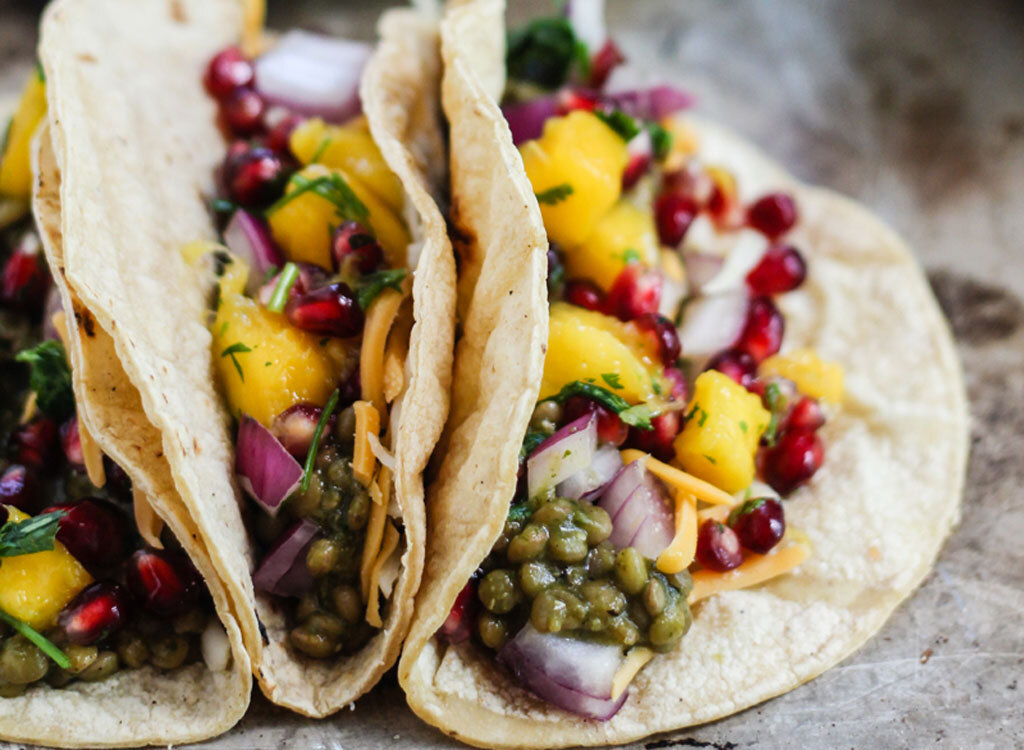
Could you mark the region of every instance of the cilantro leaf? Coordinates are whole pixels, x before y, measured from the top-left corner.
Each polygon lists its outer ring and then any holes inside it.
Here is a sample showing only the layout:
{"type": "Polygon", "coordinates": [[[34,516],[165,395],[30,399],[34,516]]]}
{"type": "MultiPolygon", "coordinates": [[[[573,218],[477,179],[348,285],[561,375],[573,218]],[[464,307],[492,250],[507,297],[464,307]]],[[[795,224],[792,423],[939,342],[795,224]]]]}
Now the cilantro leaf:
{"type": "Polygon", "coordinates": [[[357,291],[357,300],[361,308],[366,311],[374,300],[384,289],[389,288],[401,292],[401,284],[407,274],[406,269],[400,268],[398,269],[383,269],[364,276],[360,282],[357,291]]]}
{"type": "Polygon", "coordinates": [[[570,398],[577,395],[586,397],[599,403],[617,414],[625,424],[647,430],[652,429],[651,419],[658,414],[647,404],[630,405],[626,400],[614,393],[600,386],[577,380],[566,385],[555,395],[543,400],[551,400],[561,404],[570,398]]]}
{"type": "Polygon", "coordinates": [[[771,382],[766,385],[764,395],[764,401],[771,413],[770,421],[762,436],[762,438],[769,447],[774,446],[776,442],[778,429],[787,406],[787,399],[776,382],[771,382]]]}
{"type": "Polygon", "coordinates": [[[536,18],[525,26],[508,32],[506,65],[509,78],[529,82],[548,90],[557,89],[567,81],[574,63],[581,66],[581,71],[585,74],[589,65],[589,54],[585,46],[576,36],[568,19],[563,17],[536,18]]]}
{"type": "Polygon", "coordinates": [[[244,382],[244,373],[242,368],[236,357],[236,353],[247,353],[253,350],[242,342],[237,342],[229,346],[221,353],[221,357],[229,356],[242,382],[244,382]]]}
{"type": "Polygon", "coordinates": [[[594,114],[617,133],[624,141],[628,142],[634,138],[640,131],[640,126],[634,118],[621,110],[617,109],[602,111],[599,109],[594,111],[594,114]]]}
{"type": "Polygon", "coordinates": [[[65,511],[55,511],[18,521],[7,521],[0,529],[0,558],[24,555],[53,549],[60,519],[65,515],[65,511]]]}
{"type": "Polygon", "coordinates": [[[365,221],[369,215],[368,209],[340,175],[333,173],[312,179],[297,173],[290,178],[290,184],[294,184],[296,188],[287,193],[264,211],[267,216],[279,210],[296,198],[308,192],[312,192],[329,201],[335,205],[337,216],[344,221],[365,221]]]}
{"type": "Polygon", "coordinates": [[[740,505],[732,509],[727,519],[727,523],[730,527],[734,525],[741,516],[753,511],[763,505],[767,498],[763,497],[760,497],[746,500],[740,505]]]}
{"type": "Polygon", "coordinates": [[[539,431],[529,430],[524,438],[520,453],[520,460],[525,460],[550,434],[543,431],[539,431]]]}
{"type": "Polygon", "coordinates": [[[623,388],[619,373],[602,373],[601,377],[607,385],[616,390],[619,390],[623,388]]]}
{"type": "Polygon", "coordinates": [[[511,506],[507,518],[508,521],[515,522],[522,522],[528,519],[532,514],[532,510],[529,505],[530,504],[524,502],[511,506]]]}
{"type": "Polygon", "coordinates": [[[567,183],[563,183],[552,187],[539,193],[535,193],[538,202],[547,205],[556,205],[565,200],[574,193],[573,187],[567,183]]]}
{"type": "Polygon", "coordinates": [[[71,374],[61,342],[48,339],[35,347],[21,351],[16,356],[17,361],[29,364],[31,368],[29,383],[31,388],[36,394],[38,407],[47,415],[60,421],[74,412],[75,406],[71,374]]]}
{"type": "Polygon", "coordinates": [[[649,122],[646,126],[651,137],[652,149],[655,160],[661,162],[666,158],[671,150],[674,138],[672,134],[657,122],[649,122]]]}

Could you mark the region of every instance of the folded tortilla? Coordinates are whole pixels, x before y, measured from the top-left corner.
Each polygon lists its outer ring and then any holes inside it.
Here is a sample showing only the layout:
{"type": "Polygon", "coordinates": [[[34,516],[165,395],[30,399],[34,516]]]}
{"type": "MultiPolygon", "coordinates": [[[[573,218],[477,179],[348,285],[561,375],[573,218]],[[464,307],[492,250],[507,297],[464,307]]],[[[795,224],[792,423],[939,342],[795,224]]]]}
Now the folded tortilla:
{"type": "Polygon", "coordinates": [[[909,249],[897,235],[860,206],[832,192],[800,184],[746,143],[711,124],[696,123],[702,158],[736,174],[742,202],[780,188],[794,194],[802,215],[791,239],[807,254],[810,270],[806,284],[778,300],[787,320],[786,347],[810,347],[845,367],[847,392],[842,409],[823,429],[828,458],[812,482],[787,503],[787,521],[806,532],[815,552],[798,570],[757,588],[721,593],[695,606],[693,627],[673,652],[657,656],[633,679],[625,706],[607,723],[586,720],[538,699],[471,642],[450,646],[434,638],[461,589],[500,535],[515,487],[518,453],[538,391],[547,336],[545,234],[535,197],[496,101],[503,84],[503,2],[495,0],[450,4],[442,23],[443,105],[450,123],[453,214],[460,261],[475,276],[460,278],[460,309],[466,304],[465,333],[456,354],[453,402],[439,478],[429,494],[428,559],[416,615],[398,670],[412,710],[453,737],[480,747],[552,747],[617,743],[720,718],[792,689],[838,663],[866,641],[929,572],[943,542],[958,519],[967,450],[967,410],[962,376],[950,332],[909,249]]]}
{"type": "Polygon", "coordinates": [[[357,655],[329,660],[304,659],[288,648],[285,614],[253,587],[254,549],[243,525],[228,414],[215,385],[202,283],[179,253],[184,243],[217,237],[205,200],[214,194],[213,174],[227,147],[216,125],[216,107],[201,86],[203,68],[217,51],[241,39],[244,4],[230,0],[56,0],[43,19],[40,56],[46,74],[52,138],[63,181],[61,199],[66,279],[84,308],[109,337],[130,383],[137,389],[146,421],[156,435],[174,487],[191,516],[197,542],[206,550],[223,583],[257,679],[271,701],[311,716],[322,716],[342,708],[369,689],[396,660],[409,623],[423,565],[425,526],[421,475],[447,415],[454,327],[455,269],[443,219],[434,197],[446,171],[437,92],[440,69],[436,24],[411,9],[387,13],[380,22],[381,40],[365,72],[360,91],[370,129],[386,161],[405,187],[414,243],[408,255],[415,268],[412,329],[403,391],[391,411],[397,507],[405,530],[400,572],[382,630],[357,655]]]}

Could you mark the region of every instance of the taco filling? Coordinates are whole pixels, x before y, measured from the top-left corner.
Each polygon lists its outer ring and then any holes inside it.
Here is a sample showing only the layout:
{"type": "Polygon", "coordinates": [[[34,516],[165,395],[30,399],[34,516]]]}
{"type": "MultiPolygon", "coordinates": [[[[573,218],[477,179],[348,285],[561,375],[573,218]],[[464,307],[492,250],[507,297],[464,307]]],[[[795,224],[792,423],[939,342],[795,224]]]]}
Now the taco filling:
{"type": "Polygon", "coordinates": [[[221,227],[222,246],[201,242],[185,248],[186,257],[210,263],[217,277],[211,317],[212,355],[224,400],[236,424],[236,473],[251,506],[251,532],[262,548],[253,584],[287,611],[290,646],[300,654],[319,659],[359,651],[383,625],[404,545],[403,523],[391,500],[394,459],[390,449],[389,408],[403,389],[412,318],[411,279],[406,271],[411,235],[403,216],[405,197],[401,183],[387,165],[362,115],[356,88],[370,46],[296,31],[284,34],[271,50],[251,60],[232,46],[211,59],[204,82],[208,93],[217,99],[230,141],[219,176],[221,192],[211,204],[221,227]]]}
{"type": "Polygon", "coordinates": [[[716,592],[756,585],[793,569],[811,553],[800,532],[786,527],[783,499],[810,479],[825,460],[819,429],[842,398],[842,369],[807,350],[781,355],[786,320],[772,299],[801,285],[808,265],[786,236],[799,219],[793,197],[776,192],[742,205],[731,173],[696,156],[696,135],[673,116],[690,98],[669,86],[612,93],[605,84],[623,57],[611,39],[573,7],[566,17],[539,19],[509,34],[504,112],[540,208],[548,238],[549,328],[540,396],[522,444],[518,485],[501,536],[460,595],[438,635],[449,642],[474,641],[493,653],[524,686],[560,708],[597,720],[611,719],[627,699],[626,686],[651,658],[680,646],[692,622],[691,606],[716,592]]]}

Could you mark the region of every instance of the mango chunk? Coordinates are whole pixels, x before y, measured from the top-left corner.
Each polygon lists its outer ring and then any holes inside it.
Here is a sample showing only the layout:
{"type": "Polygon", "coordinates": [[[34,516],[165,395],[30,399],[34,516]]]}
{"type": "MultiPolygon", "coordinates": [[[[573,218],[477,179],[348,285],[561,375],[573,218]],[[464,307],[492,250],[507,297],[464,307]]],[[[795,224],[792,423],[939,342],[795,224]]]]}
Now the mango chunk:
{"type": "MultiPolygon", "coordinates": [[[[0,610],[42,632],[54,625],[61,610],[83,589],[93,581],[92,577],[59,541],[55,541],[54,549],[36,553],[3,558],[0,562],[0,610]]],[[[28,516],[12,506],[7,506],[9,521],[24,521],[28,516]]]]}
{"type": "Polygon", "coordinates": [[[8,129],[3,137],[0,156],[0,195],[12,198],[29,199],[31,192],[32,179],[30,161],[30,142],[40,122],[46,113],[45,83],[38,67],[30,76],[28,81],[23,89],[17,110],[7,127],[8,129]]]}
{"type": "Polygon", "coordinates": [[[697,377],[693,397],[687,408],[687,421],[683,430],[674,441],[676,461],[685,471],[709,482],[730,494],[748,487],[755,475],[754,458],[760,437],[769,424],[771,414],[762,405],[760,397],[751,393],[727,376],[710,369],[697,377]]]}
{"type": "Polygon", "coordinates": [[[766,359],[760,366],[760,372],[762,376],[778,375],[794,382],[799,392],[805,395],[835,404],[841,402],[844,390],[844,371],[839,363],[821,360],[814,349],[805,348],[783,355],[774,355],[766,359]]]}
{"type": "Polygon", "coordinates": [[[559,302],[553,304],[550,311],[548,349],[540,393],[541,399],[557,394],[563,386],[577,380],[590,382],[612,391],[631,403],[646,402],[661,393],[669,393],[670,387],[660,379],[660,368],[652,347],[646,337],[629,324],[623,323],[616,318],[559,302]]]}
{"type": "Polygon", "coordinates": [[[569,278],[589,278],[606,291],[611,288],[622,269],[629,263],[634,262],[650,267],[658,263],[659,257],[658,236],[651,211],[641,209],[628,201],[620,200],[598,221],[590,235],[578,246],[566,249],[565,258],[569,278]]]}
{"type": "Polygon", "coordinates": [[[621,193],[621,177],[629,158],[623,139],[592,113],[577,109],[566,116],[548,119],[540,139],[523,143],[519,149],[535,194],[542,197],[540,208],[550,240],[566,247],[572,247],[583,241],[592,233],[597,222],[617,201],[621,193]]]}

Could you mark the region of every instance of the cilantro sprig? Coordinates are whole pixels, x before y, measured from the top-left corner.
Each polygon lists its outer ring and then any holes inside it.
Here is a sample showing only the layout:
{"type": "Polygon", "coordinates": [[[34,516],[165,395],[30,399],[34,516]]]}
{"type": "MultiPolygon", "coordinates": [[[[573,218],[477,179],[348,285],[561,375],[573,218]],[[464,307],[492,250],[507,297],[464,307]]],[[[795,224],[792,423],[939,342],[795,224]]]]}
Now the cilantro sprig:
{"type": "Polygon", "coordinates": [[[307,455],[304,466],[303,475],[299,491],[305,493],[308,489],[311,481],[312,471],[321,440],[323,432],[329,419],[336,407],[340,396],[339,390],[335,389],[324,408],[318,421],[307,455]]]}
{"type": "Polygon", "coordinates": [[[269,311],[280,313],[284,311],[290,292],[296,281],[299,275],[299,268],[297,264],[293,262],[287,262],[281,272],[279,280],[275,287],[267,307],[269,311]]]}
{"type": "Polygon", "coordinates": [[[568,183],[563,183],[552,187],[539,193],[534,193],[539,203],[547,205],[556,205],[565,200],[575,192],[572,185],[568,183]]]}
{"type": "Polygon", "coordinates": [[[220,357],[230,357],[231,360],[243,384],[245,379],[243,369],[236,356],[239,353],[247,353],[253,350],[242,342],[236,342],[223,350],[220,357]]]}
{"type": "Polygon", "coordinates": [[[20,556],[54,549],[56,536],[60,519],[65,515],[65,511],[55,511],[17,521],[8,520],[0,528],[0,558],[20,556]]]}
{"type": "Polygon", "coordinates": [[[635,118],[620,109],[615,109],[605,110],[597,109],[593,113],[627,142],[631,141],[636,135],[640,133],[641,127],[635,118]]]}
{"type": "Polygon", "coordinates": [[[647,404],[630,405],[625,399],[609,390],[595,384],[577,380],[565,385],[557,394],[546,399],[561,404],[574,396],[583,396],[595,401],[616,413],[625,424],[642,429],[649,430],[653,428],[650,420],[658,414],[647,404]]]}
{"type": "Polygon", "coordinates": [[[67,361],[63,345],[57,340],[47,340],[32,348],[21,351],[16,356],[17,361],[28,364],[31,369],[29,381],[30,388],[35,392],[38,406],[46,415],[61,421],[75,411],[75,406],[71,374],[67,361]]]}
{"type": "Polygon", "coordinates": [[[534,84],[548,90],[556,89],[566,83],[575,65],[583,79],[589,77],[590,55],[586,45],[576,36],[568,19],[564,17],[537,18],[525,26],[508,32],[506,64],[509,78],[534,84]]]}
{"type": "Polygon", "coordinates": [[[340,175],[333,173],[311,179],[296,172],[291,178],[290,183],[296,186],[268,208],[265,213],[269,216],[279,210],[298,197],[308,192],[321,196],[335,205],[338,217],[346,221],[365,221],[369,215],[369,211],[351,188],[340,175]]]}
{"type": "Polygon", "coordinates": [[[0,619],[35,645],[48,657],[64,670],[71,666],[71,660],[57,646],[36,630],[26,623],[12,616],[0,609],[0,619]]]}
{"type": "Polygon", "coordinates": [[[764,400],[771,413],[770,421],[762,436],[766,445],[770,447],[775,445],[781,418],[784,414],[787,406],[787,398],[777,383],[770,382],[765,386],[764,400]]]}
{"type": "Polygon", "coordinates": [[[356,292],[357,300],[361,308],[366,311],[379,294],[389,287],[401,293],[401,284],[405,277],[407,272],[403,267],[398,269],[384,269],[368,274],[361,279],[356,292]]]}

